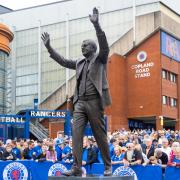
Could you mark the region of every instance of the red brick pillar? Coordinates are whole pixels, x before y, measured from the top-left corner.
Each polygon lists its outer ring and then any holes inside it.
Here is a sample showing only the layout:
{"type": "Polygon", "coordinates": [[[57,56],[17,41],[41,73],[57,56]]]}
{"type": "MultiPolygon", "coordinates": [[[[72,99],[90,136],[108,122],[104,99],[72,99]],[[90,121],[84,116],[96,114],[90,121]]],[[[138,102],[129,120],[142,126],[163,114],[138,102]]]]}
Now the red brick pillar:
{"type": "Polygon", "coordinates": [[[175,130],[180,130],[180,119],[177,119],[175,126],[175,130]]]}
{"type": "Polygon", "coordinates": [[[162,130],[163,128],[163,122],[160,116],[156,116],[156,130],[162,130]]]}

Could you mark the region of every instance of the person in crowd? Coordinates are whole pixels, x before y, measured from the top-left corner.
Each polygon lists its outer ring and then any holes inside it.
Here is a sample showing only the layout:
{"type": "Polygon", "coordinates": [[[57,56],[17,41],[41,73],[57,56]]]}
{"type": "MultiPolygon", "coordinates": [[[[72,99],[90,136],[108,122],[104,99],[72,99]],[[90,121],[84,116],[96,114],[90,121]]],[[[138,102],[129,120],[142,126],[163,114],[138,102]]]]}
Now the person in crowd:
{"type": "Polygon", "coordinates": [[[110,153],[110,157],[112,157],[114,154],[114,147],[119,144],[118,139],[117,138],[113,138],[110,140],[109,149],[110,153]]]}
{"type": "Polygon", "coordinates": [[[55,138],[55,141],[59,140],[60,141],[64,141],[65,138],[64,131],[58,131],[57,134],[57,138],[55,138]]]}
{"type": "Polygon", "coordinates": [[[111,158],[111,163],[114,164],[123,164],[123,160],[125,152],[124,153],[121,151],[121,147],[118,145],[117,144],[114,148],[114,154],[111,158]]]}
{"type": "Polygon", "coordinates": [[[158,163],[158,161],[156,157],[155,156],[151,156],[149,159],[149,160],[148,164],[151,165],[157,165],[158,163]]]}
{"type": "Polygon", "coordinates": [[[58,131],[57,134],[57,139],[65,140],[64,139],[64,131],[58,131]]]}
{"type": "Polygon", "coordinates": [[[171,162],[168,162],[169,167],[170,166],[173,166],[180,167],[180,146],[175,147],[173,149],[174,155],[172,159],[171,158],[171,162]]]}
{"type": "Polygon", "coordinates": [[[37,144],[34,148],[34,152],[36,153],[36,158],[42,154],[42,145],[43,141],[39,140],[38,139],[37,144]]]}
{"type": "Polygon", "coordinates": [[[119,137],[118,141],[119,139],[119,146],[124,147],[126,146],[127,141],[126,140],[126,136],[124,134],[120,134],[119,137]]]}
{"type": "MultiPolygon", "coordinates": [[[[25,141],[23,144],[22,151],[21,155],[22,154],[23,155],[24,150],[28,148],[28,142],[25,141]]],[[[21,157],[24,158],[24,156],[21,157]]]]}
{"type": "Polygon", "coordinates": [[[176,137],[177,133],[177,130],[176,132],[172,130],[170,132],[170,137],[174,142],[176,138],[177,140],[177,135],[176,137]]]}
{"type": "Polygon", "coordinates": [[[22,155],[24,148],[24,146],[23,148],[25,141],[22,139],[18,139],[16,142],[17,147],[20,151],[21,157],[22,159],[22,155]]]}
{"type": "Polygon", "coordinates": [[[169,142],[167,138],[163,138],[162,141],[162,151],[167,154],[168,158],[169,160],[170,158],[171,148],[169,146],[169,142]]]}
{"type": "Polygon", "coordinates": [[[153,139],[152,141],[152,145],[154,148],[154,149],[158,148],[158,140],[157,139],[153,139]]]}
{"type": "Polygon", "coordinates": [[[58,161],[62,161],[62,154],[64,147],[64,140],[62,139],[57,139],[55,143],[55,150],[57,154],[57,159],[58,161]]]}
{"type": "Polygon", "coordinates": [[[174,148],[179,147],[180,147],[180,143],[178,142],[173,142],[171,149],[169,161],[168,163],[171,163],[174,158],[175,154],[174,153],[174,148]]]}
{"type": "Polygon", "coordinates": [[[73,163],[72,148],[72,139],[69,139],[69,143],[65,146],[62,152],[62,162],[67,163],[73,163]]]}
{"type": "Polygon", "coordinates": [[[93,148],[97,155],[99,151],[99,149],[97,143],[94,137],[90,137],[92,138],[89,138],[89,142],[91,147],[93,148]]]}
{"type": "Polygon", "coordinates": [[[139,137],[138,132],[135,132],[134,135],[134,141],[138,142],[137,143],[137,144],[141,144],[142,143],[140,138],[139,137]]]}
{"type": "Polygon", "coordinates": [[[158,133],[158,144],[161,148],[162,144],[162,138],[163,140],[165,138],[165,134],[164,130],[159,130],[158,133]]]}
{"type": "Polygon", "coordinates": [[[2,160],[16,160],[16,156],[12,151],[12,145],[9,143],[8,143],[5,148],[5,150],[2,155],[2,160]]]}
{"type": "Polygon", "coordinates": [[[31,159],[35,159],[36,157],[36,152],[34,150],[34,140],[33,142],[32,140],[28,142],[28,148],[26,143],[25,145],[25,149],[23,151],[23,155],[24,159],[31,160],[31,159]]]}
{"type": "Polygon", "coordinates": [[[164,168],[166,167],[168,162],[168,158],[167,154],[163,152],[161,148],[157,148],[156,150],[155,148],[155,156],[157,159],[157,164],[164,168]]]}
{"type": "Polygon", "coordinates": [[[5,150],[4,146],[3,148],[3,143],[4,142],[0,141],[0,160],[2,160],[2,155],[5,150]]]}
{"type": "Polygon", "coordinates": [[[62,158],[66,157],[69,153],[72,154],[72,139],[69,139],[66,143],[66,144],[62,152],[62,158]]]}
{"type": "Polygon", "coordinates": [[[129,132],[128,138],[128,142],[131,143],[133,142],[134,138],[133,132],[129,132]]]}
{"type": "Polygon", "coordinates": [[[48,161],[52,161],[54,163],[58,160],[57,157],[57,152],[55,151],[53,146],[51,145],[50,145],[47,152],[46,153],[46,160],[48,161]]]}
{"type": "Polygon", "coordinates": [[[136,144],[135,147],[135,149],[141,152],[143,159],[142,157],[142,161],[141,164],[146,165],[149,163],[149,160],[146,154],[144,153],[140,144],[136,144]]]}
{"type": "Polygon", "coordinates": [[[91,165],[96,162],[97,157],[96,152],[90,145],[89,140],[86,136],[83,138],[83,148],[82,161],[82,165],[91,165]]]}
{"type": "Polygon", "coordinates": [[[154,155],[154,146],[152,144],[152,139],[151,138],[148,138],[144,139],[145,146],[142,147],[143,154],[144,153],[147,157],[148,159],[152,156],[154,155]]]}
{"type": "Polygon", "coordinates": [[[150,139],[157,140],[157,145],[158,143],[158,136],[159,136],[157,131],[153,131],[150,136],[152,138],[150,139]]]}
{"type": "Polygon", "coordinates": [[[11,144],[12,140],[11,139],[7,139],[5,144],[8,145],[6,144],[11,144]]]}
{"type": "Polygon", "coordinates": [[[41,151],[42,149],[41,154],[39,154],[36,158],[36,159],[38,162],[42,162],[46,161],[46,153],[48,148],[46,144],[42,144],[41,149],[41,151]]]}
{"type": "Polygon", "coordinates": [[[169,140],[168,138],[169,146],[171,148],[174,141],[171,137],[169,140]]]}
{"type": "MultiPolygon", "coordinates": [[[[119,143],[117,136],[116,138],[117,133],[116,135],[115,133],[115,135],[111,140],[110,138],[109,146],[109,150],[110,156],[111,158],[114,154],[114,147],[120,144],[119,143]]],[[[97,162],[99,163],[103,163],[103,161],[101,153],[99,150],[99,148],[97,152],[96,150],[97,158],[97,162]]]]}
{"type": "Polygon", "coordinates": [[[134,144],[132,143],[127,143],[126,145],[127,151],[125,153],[124,157],[123,162],[125,166],[134,165],[141,164],[143,159],[142,154],[142,153],[134,148],[134,144]]]}
{"type": "Polygon", "coordinates": [[[17,147],[16,141],[14,139],[11,143],[12,147],[12,151],[16,156],[17,159],[21,159],[22,158],[20,149],[18,148],[17,147]]]}

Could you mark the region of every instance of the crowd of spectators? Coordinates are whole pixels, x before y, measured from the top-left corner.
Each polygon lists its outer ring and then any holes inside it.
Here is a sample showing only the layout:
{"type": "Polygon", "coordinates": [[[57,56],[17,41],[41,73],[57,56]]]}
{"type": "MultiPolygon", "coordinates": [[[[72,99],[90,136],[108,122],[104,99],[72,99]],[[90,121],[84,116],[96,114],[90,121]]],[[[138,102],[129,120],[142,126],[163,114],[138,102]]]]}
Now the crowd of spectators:
{"type": "MultiPolygon", "coordinates": [[[[157,131],[153,130],[140,130],[126,131],[125,129],[121,129],[112,133],[108,132],[109,148],[111,159],[112,164],[122,164],[126,166],[133,165],[158,165],[164,168],[166,165],[180,167],[180,131],[164,130],[157,131]]],[[[34,160],[39,162],[50,161],[54,162],[61,161],[64,163],[73,163],[72,146],[72,141],[71,137],[65,136],[62,132],[58,132],[57,138],[53,139],[48,138],[41,141],[37,140],[26,140],[22,139],[12,140],[8,139],[4,144],[1,140],[0,143],[0,160],[34,160]]],[[[84,136],[83,143],[82,165],[90,165],[93,163],[102,163],[103,161],[99,150],[96,142],[93,136],[84,136]]]]}

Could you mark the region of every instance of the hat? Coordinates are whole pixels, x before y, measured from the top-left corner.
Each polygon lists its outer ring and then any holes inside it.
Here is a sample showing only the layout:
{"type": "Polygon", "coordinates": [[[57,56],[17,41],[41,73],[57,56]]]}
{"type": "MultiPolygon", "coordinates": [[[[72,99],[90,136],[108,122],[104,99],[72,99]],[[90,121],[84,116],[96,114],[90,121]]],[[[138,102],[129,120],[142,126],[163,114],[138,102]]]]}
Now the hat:
{"type": "Polygon", "coordinates": [[[7,139],[6,142],[6,144],[9,144],[13,141],[11,139],[7,139]]]}
{"type": "Polygon", "coordinates": [[[57,145],[63,144],[65,142],[61,139],[57,139],[55,143],[57,145]]]}

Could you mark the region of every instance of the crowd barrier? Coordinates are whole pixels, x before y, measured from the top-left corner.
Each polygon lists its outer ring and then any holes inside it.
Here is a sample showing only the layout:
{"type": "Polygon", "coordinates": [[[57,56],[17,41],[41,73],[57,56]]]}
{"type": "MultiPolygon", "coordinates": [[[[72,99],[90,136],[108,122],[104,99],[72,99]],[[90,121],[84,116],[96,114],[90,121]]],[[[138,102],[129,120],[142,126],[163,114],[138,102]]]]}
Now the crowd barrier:
{"type": "MultiPolygon", "coordinates": [[[[70,169],[72,165],[68,164],[64,164],[60,162],[54,163],[48,161],[44,162],[40,162],[24,160],[22,161],[0,161],[0,179],[7,180],[20,180],[18,179],[27,180],[48,180],[48,176],[59,176],[65,171],[70,169]]],[[[141,165],[126,167],[118,165],[113,165],[113,173],[114,175],[123,176],[131,176],[133,175],[135,180],[162,180],[163,175],[161,166],[139,166],[141,165]]],[[[83,172],[83,176],[90,174],[103,175],[104,168],[104,164],[96,163],[91,166],[88,166],[82,167],[83,172]]],[[[180,168],[172,167],[166,167],[165,172],[164,179],[167,180],[180,180],[180,168]]]]}

